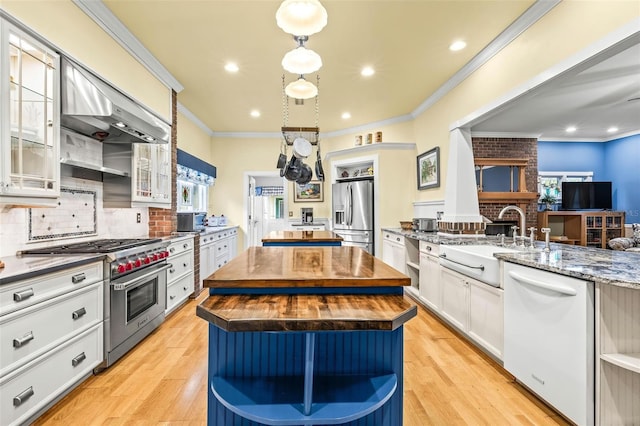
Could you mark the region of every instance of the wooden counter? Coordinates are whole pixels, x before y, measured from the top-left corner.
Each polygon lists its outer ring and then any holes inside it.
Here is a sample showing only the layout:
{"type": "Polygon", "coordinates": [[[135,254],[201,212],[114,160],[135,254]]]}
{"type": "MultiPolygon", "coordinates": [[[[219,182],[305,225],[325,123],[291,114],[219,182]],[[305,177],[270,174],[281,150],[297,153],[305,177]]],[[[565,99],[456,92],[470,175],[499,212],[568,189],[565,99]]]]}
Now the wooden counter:
{"type": "Polygon", "coordinates": [[[330,231],[272,231],[262,239],[263,246],[280,246],[284,245],[303,246],[313,245],[318,246],[340,246],[343,238],[336,234],[330,231]]]}
{"type": "Polygon", "coordinates": [[[357,247],[251,247],[203,281],[211,295],[197,307],[197,315],[209,322],[209,374],[208,425],[242,424],[247,425],[321,425],[328,424],[394,426],[402,424],[403,367],[403,324],[417,314],[417,306],[403,295],[403,286],[411,285],[409,278],[357,247]]]}

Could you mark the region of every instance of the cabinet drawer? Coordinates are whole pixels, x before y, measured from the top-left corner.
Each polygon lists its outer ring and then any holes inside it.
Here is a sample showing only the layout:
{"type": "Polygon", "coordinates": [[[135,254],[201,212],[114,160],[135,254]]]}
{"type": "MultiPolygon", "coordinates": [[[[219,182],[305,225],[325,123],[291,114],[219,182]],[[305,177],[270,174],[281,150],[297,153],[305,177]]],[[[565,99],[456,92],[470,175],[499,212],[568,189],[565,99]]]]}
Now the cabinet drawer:
{"type": "Polygon", "coordinates": [[[231,241],[229,239],[225,239],[216,243],[214,247],[214,254],[216,257],[229,256],[230,250],[231,241]]]}
{"type": "Polygon", "coordinates": [[[168,286],[167,290],[166,313],[172,311],[175,307],[188,298],[190,294],[194,292],[194,281],[193,274],[189,274],[179,279],[174,283],[168,286]]]}
{"type": "Polygon", "coordinates": [[[68,292],[103,280],[103,261],[71,268],[66,270],[48,274],[44,274],[33,278],[6,285],[0,286],[0,315],[4,315],[9,313],[35,304],[68,292]]]}
{"type": "Polygon", "coordinates": [[[439,244],[436,244],[424,241],[419,241],[419,251],[424,253],[427,254],[435,256],[439,256],[439,244]]]}
{"type": "Polygon", "coordinates": [[[384,231],[383,234],[383,240],[389,241],[397,244],[401,244],[404,245],[404,236],[399,235],[394,233],[384,231]]]}
{"type": "Polygon", "coordinates": [[[173,257],[169,261],[173,266],[167,270],[167,282],[170,283],[174,280],[188,272],[193,271],[193,252],[189,252],[173,257]]]}
{"type": "Polygon", "coordinates": [[[188,251],[193,250],[194,242],[192,237],[188,239],[182,239],[179,241],[173,242],[168,246],[168,250],[170,254],[170,259],[172,256],[176,256],[188,251]]]}
{"type": "Polygon", "coordinates": [[[217,255],[215,258],[215,270],[219,269],[220,268],[229,262],[230,258],[228,254],[227,255],[218,257],[217,255]]]}
{"type": "Polygon", "coordinates": [[[50,300],[13,313],[0,318],[0,372],[0,376],[6,374],[67,340],[74,335],[91,327],[103,320],[103,284],[99,283],[94,285],[77,290],[67,295],[63,295],[50,300]]]}
{"type": "Polygon", "coordinates": [[[94,327],[78,335],[19,369],[0,379],[0,425],[14,425],[21,424],[70,386],[91,372],[93,368],[100,364],[103,359],[103,325],[100,323],[94,327]]]}

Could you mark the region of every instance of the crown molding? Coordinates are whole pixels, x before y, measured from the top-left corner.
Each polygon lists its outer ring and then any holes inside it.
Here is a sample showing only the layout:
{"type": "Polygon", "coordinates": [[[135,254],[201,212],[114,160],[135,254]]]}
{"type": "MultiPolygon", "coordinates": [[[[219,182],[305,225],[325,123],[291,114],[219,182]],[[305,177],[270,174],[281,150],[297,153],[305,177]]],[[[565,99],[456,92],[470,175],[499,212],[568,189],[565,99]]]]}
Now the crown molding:
{"type": "Polygon", "coordinates": [[[560,0],[538,0],[475,56],[412,112],[411,115],[415,118],[424,112],[473,73],[487,62],[500,51],[560,3],[560,0]]]}
{"type": "Polygon", "coordinates": [[[607,142],[633,136],[640,135],[640,129],[635,130],[621,134],[616,135],[612,135],[604,138],[581,138],[575,137],[571,138],[561,137],[547,137],[539,138],[538,141],[547,142],[587,142],[600,143],[607,142]]]}
{"type": "Polygon", "coordinates": [[[208,135],[211,137],[215,133],[203,122],[194,114],[182,104],[179,102],[177,102],[177,111],[183,115],[191,121],[208,135]]]}
{"type": "Polygon", "coordinates": [[[494,138],[532,138],[539,139],[540,134],[525,133],[513,132],[484,132],[478,131],[480,132],[471,132],[471,137],[494,138]]]}
{"type": "Polygon", "coordinates": [[[86,14],[108,34],[144,66],[164,84],[177,92],[181,92],[184,88],[180,83],[144,46],[127,28],[108,8],[101,0],[72,0],[74,4],[86,14]]]}

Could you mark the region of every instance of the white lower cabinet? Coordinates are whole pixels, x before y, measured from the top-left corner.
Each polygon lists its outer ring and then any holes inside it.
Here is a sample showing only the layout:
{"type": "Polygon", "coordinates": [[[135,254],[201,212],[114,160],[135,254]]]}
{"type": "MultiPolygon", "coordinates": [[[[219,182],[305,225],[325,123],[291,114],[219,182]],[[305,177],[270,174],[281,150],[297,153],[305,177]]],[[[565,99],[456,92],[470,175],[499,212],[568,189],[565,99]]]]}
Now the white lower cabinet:
{"type": "Polygon", "coordinates": [[[92,372],[104,360],[104,302],[103,261],[95,262],[61,271],[41,274],[31,278],[3,285],[0,292],[0,381],[0,425],[27,424],[36,418],[48,405],[71,389],[92,372]]]}
{"type": "Polygon", "coordinates": [[[404,237],[392,233],[384,232],[383,235],[383,253],[382,258],[384,262],[401,272],[406,274],[406,265],[405,254],[404,237]]]}
{"type": "Polygon", "coordinates": [[[179,307],[195,290],[194,271],[194,240],[193,236],[173,238],[168,248],[170,254],[169,258],[169,262],[172,266],[167,270],[167,281],[166,302],[165,315],[169,314],[179,307]]]}
{"type": "Polygon", "coordinates": [[[503,323],[504,307],[503,290],[486,284],[443,267],[440,272],[442,297],[440,315],[450,323],[464,333],[477,344],[500,360],[503,358],[504,336],[503,323]]]}
{"type": "Polygon", "coordinates": [[[32,416],[61,394],[92,372],[93,368],[100,364],[103,359],[103,325],[100,323],[65,342],[45,355],[34,360],[0,379],[0,424],[9,426],[26,423],[32,416]]]}
{"type": "Polygon", "coordinates": [[[236,256],[237,250],[237,227],[233,227],[213,232],[208,232],[200,236],[200,281],[205,279],[218,269],[223,266],[236,256]]]}
{"type": "Polygon", "coordinates": [[[441,311],[442,300],[442,296],[440,271],[441,267],[438,260],[439,246],[436,244],[420,241],[419,283],[420,281],[419,290],[420,298],[432,311],[437,312],[441,311]]]}

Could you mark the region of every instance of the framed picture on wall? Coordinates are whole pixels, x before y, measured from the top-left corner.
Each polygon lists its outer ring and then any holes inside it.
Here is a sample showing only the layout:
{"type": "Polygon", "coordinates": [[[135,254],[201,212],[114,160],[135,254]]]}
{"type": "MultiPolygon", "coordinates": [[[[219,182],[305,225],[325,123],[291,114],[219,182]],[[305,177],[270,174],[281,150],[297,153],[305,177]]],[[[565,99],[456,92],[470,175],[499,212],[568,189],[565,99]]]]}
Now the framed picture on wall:
{"type": "Polygon", "coordinates": [[[294,182],[294,202],[322,202],[324,198],[323,189],[323,182],[319,181],[311,181],[304,185],[300,185],[294,182]]]}
{"type": "Polygon", "coordinates": [[[417,156],[417,189],[420,190],[432,188],[436,188],[440,186],[440,170],[439,147],[436,147],[417,156]]]}

